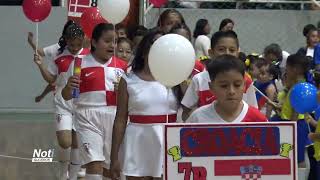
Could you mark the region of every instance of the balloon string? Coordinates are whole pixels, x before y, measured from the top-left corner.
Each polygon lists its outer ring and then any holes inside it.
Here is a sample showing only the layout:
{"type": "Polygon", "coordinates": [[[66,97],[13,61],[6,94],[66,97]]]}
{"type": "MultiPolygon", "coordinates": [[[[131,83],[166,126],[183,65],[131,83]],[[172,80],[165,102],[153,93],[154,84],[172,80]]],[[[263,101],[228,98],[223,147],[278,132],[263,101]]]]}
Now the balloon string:
{"type": "Polygon", "coordinates": [[[36,22],[36,45],[35,52],[37,56],[38,54],[38,40],[39,36],[38,38],[39,34],[38,29],[38,24],[40,23],[36,22]]]}
{"type": "Polygon", "coordinates": [[[169,98],[170,88],[168,87],[166,87],[167,91],[167,104],[168,110],[166,116],[166,123],[169,123],[169,117],[170,105],[169,98]]]}
{"type": "MultiPolygon", "coordinates": [[[[117,37],[116,31],[115,24],[114,27],[114,31],[113,44],[114,48],[113,49],[113,56],[111,60],[112,61],[114,61],[114,67],[115,65],[114,70],[114,71],[116,79],[116,80],[117,86],[119,82],[121,77],[122,76],[118,75],[117,68],[117,64],[116,60],[118,59],[115,58],[116,54],[116,35],[117,37]]],[[[118,102],[118,98],[116,95],[116,105],[118,102]]]]}

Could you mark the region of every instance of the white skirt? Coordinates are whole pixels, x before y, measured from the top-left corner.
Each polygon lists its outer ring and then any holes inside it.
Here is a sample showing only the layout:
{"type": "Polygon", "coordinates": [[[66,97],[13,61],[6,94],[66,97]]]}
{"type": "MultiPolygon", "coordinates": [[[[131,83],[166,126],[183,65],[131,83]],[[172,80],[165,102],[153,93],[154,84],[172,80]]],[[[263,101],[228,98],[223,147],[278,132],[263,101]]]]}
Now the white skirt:
{"type": "Polygon", "coordinates": [[[123,167],[123,174],[127,176],[140,177],[146,176],[157,177],[161,177],[163,170],[163,163],[164,159],[163,155],[164,147],[164,132],[162,124],[145,124],[129,123],[126,129],[125,136],[123,143],[124,158],[123,167]]]}

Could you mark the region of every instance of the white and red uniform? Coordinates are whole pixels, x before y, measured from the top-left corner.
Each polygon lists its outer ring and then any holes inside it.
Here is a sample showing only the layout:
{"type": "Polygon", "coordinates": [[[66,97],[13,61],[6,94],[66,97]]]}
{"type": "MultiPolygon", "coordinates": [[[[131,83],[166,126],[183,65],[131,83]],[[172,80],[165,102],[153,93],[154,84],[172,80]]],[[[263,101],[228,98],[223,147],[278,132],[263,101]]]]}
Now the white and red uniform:
{"type": "Polygon", "coordinates": [[[231,123],[252,122],[266,122],[268,121],[266,117],[257,109],[248,105],[247,103],[243,101],[243,107],[241,113],[231,122],[226,121],[222,118],[220,116],[216,111],[215,108],[215,100],[213,103],[203,106],[194,111],[191,115],[187,120],[186,122],[191,123],[231,123]]]}
{"type": "Polygon", "coordinates": [[[78,67],[81,67],[80,81],[80,93],[79,98],[73,99],[75,124],[80,141],[80,151],[82,164],[86,164],[95,161],[105,161],[107,169],[110,164],[110,156],[111,148],[112,132],[116,111],[116,93],[114,90],[114,82],[118,82],[120,77],[123,75],[127,67],[127,63],[117,58],[113,57],[104,64],[100,63],[90,54],[81,59],[76,59],[69,69],[65,81],[73,74],[74,64],[78,67]]]}
{"type": "Polygon", "coordinates": [[[162,168],[164,155],[163,123],[167,123],[167,114],[168,116],[168,122],[175,122],[178,108],[178,102],[171,89],[168,91],[165,86],[156,81],[145,81],[141,79],[135,74],[133,72],[124,78],[127,84],[128,100],[128,108],[129,122],[125,132],[125,135],[123,143],[124,151],[123,174],[127,176],[134,176],[139,177],[144,176],[161,177],[163,170],[162,168]]]}
{"type": "Polygon", "coordinates": [[[49,62],[54,59],[58,54],[59,56],[59,51],[58,51],[60,47],[58,43],[54,43],[56,44],[53,44],[49,46],[43,48],[44,53],[45,57],[49,62]]]}
{"type": "MultiPolygon", "coordinates": [[[[196,74],[192,79],[191,83],[187,89],[187,90],[183,98],[181,104],[188,108],[200,107],[211,103],[216,99],[216,98],[209,88],[209,82],[211,82],[208,71],[203,71],[203,72],[196,74]]],[[[245,77],[245,89],[243,97],[243,100],[247,102],[250,105],[254,107],[258,107],[254,88],[253,87],[253,83],[251,79],[246,74],[245,77]]]]}
{"type": "Polygon", "coordinates": [[[56,92],[54,98],[54,100],[56,124],[57,131],[64,130],[72,130],[73,125],[72,120],[72,116],[73,110],[71,101],[65,101],[62,96],[61,92],[65,85],[64,80],[65,73],[68,71],[70,65],[74,60],[77,57],[82,57],[88,54],[91,51],[88,49],[82,49],[75,55],[71,54],[67,48],[65,48],[65,50],[54,58],[49,61],[48,66],[48,70],[50,74],[57,76],[56,83],[55,81],[56,88],[56,92]]]}

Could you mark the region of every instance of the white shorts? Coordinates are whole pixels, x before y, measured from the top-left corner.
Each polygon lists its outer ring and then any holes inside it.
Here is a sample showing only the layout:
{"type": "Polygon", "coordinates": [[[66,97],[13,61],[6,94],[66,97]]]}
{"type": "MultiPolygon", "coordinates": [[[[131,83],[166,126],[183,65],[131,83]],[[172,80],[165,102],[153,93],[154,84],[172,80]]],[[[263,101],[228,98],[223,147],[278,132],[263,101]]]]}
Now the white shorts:
{"type": "Polygon", "coordinates": [[[141,177],[142,176],[161,177],[163,170],[164,152],[164,148],[163,144],[164,140],[164,133],[162,124],[145,124],[129,123],[126,129],[124,140],[123,142],[124,150],[123,174],[127,176],[141,177]]]}
{"type": "Polygon", "coordinates": [[[99,108],[83,108],[75,110],[75,125],[80,142],[79,145],[80,145],[81,163],[83,164],[87,164],[94,161],[105,161],[105,168],[110,168],[110,155],[111,151],[112,135],[113,125],[116,113],[116,107],[101,107],[99,108]]]}
{"type": "Polygon", "coordinates": [[[55,114],[55,121],[56,127],[56,131],[69,130],[75,129],[73,125],[73,119],[72,115],[68,114],[55,114]]]}

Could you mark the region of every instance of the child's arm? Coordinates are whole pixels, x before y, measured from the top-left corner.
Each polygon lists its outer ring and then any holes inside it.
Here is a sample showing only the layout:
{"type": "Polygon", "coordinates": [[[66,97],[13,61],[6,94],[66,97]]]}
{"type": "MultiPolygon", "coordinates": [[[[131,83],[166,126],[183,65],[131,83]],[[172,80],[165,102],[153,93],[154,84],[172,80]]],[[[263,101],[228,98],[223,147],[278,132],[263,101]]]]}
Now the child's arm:
{"type": "Polygon", "coordinates": [[[317,127],[317,123],[319,122],[315,121],[315,119],[308,113],[306,113],[305,116],[305,120],[315,128],[317,127]]]}
{"type": "Polygon", "coordinates": [[[55,89],[55,86],[50,84],[48,84],[44,90],[40,95],[35,98],[35,102],[40,102],[47,94],[55,89]]]}
{"type": "Polygon", "coordinates": [[[112,138],[111,159],[111,166],[110,168],[112,175],[113,178],[117,178],[120,177],[120,164],[118,159],[118,155],[119,149],[124,137],[126,129],[128,117],[128,99],[127,84],[125,80],[121,79],[119,83],[119,88],[117,96],[118,98],[119,96],[118,100],[117,111],[115,120],[113,128],[112,138]]]}
{"type": "Polygon", "coordinates": [[[56,75],[52,75],[47,69],[44,64],[44,62],[43,57],[42,57],[39,55],[35,54],[34,57],[34,62],[37,64],[40,71],[44,79],[50,84],[55,82],[57,76],[56,75]]]}
{"type": "Polygon", "coordinates": [[[67,101],[72,99],[72,90],[75,88],[79,88],[80,86],[80,80],[79,76],[75,75],[74,75],[70,77],[69,77],[68,81],[66,85],[63,89],[61,93],[63,98],[67,101]]]}
{"type": "MultiPolygon", "coordinates": [[[[271,100],[274,100],[276,96],[276,88],[272,83],[271,86],[270,84],[266,90],[267,97],[271,100]]],[[[269,120],[270,119],[273,108],[273,106],[268,103],[267,106],[266,116],[269,120]]]]}
{"type": "Polygon", "coordinates": [[[310,137],[308,138],[315,142],[316,141],[320,142],[320,133],[309,133],[308,137],[310,137]]]}
{"type": "MultiPolygon", "coordinates": [[[[33,39],[33,33],[32,32],[28,32],[28,42],[31,47],[34,51],[36,50],[36,46],[33,39]]],[[[40,56],[44,57],[45,55],[44,51],[41,47],[41,49],[38,47],[37,51],[40,56]]]]}

